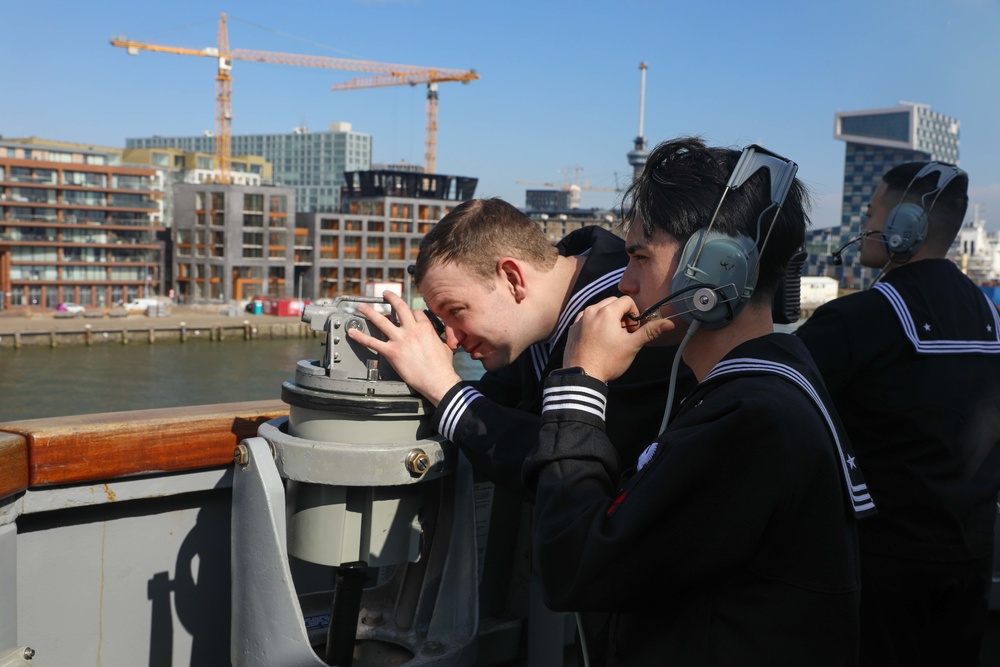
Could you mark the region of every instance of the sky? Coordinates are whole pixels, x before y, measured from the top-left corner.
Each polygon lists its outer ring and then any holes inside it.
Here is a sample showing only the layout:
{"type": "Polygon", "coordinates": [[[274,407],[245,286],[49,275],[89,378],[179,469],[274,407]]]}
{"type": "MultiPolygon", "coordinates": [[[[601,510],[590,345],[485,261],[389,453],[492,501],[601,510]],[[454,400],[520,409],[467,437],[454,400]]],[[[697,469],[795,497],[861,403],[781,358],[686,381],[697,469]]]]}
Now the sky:
{"type": "MultiPolygon", "coordinates": [[[[215,128],[215,59],[147,52],[132,56],[108,43],[117,34],[148,43],[201,49],[217,45],[220,14],[227,13],[230,47],[478,71],[477,82],[440,84],[436,172],[480,178],[476,196],[499,196],[523,207],[527,185],[519,182],[590,185],[582,194],[583,207],[612,207],[619,199],[614,192],[632,173],[626,157],[639,130],[640,62],[648,63],[643,129],[650,148],[671,137],[697,134],[711,144],[736,147],[756,142],[799,163],[799,176],[812,191],[814,227],[839,225],[845,143],[833,139],[834,112],[891,107],[902,101],[921,103],[961,121],[960,165],[970,174],[970,198],[991,231],[1000,229],[1000,84],[1000,0],[775,0],[766,3],[741,0],[503,0],[326,0],[322,2],[237,0],[224,4],[212,0],[0,1],[0,135],[6,138],[35,137],[118,147],[131,137],[196,135],[215,128]]],[[[284,133],[304,125],[318,132],[341,120],[372,136],[374,163],[424,163],[425,89],[422,85],[331,92],[330,87],[365,73],[236,60],[232,72],[233,134],[284,133]]]]}

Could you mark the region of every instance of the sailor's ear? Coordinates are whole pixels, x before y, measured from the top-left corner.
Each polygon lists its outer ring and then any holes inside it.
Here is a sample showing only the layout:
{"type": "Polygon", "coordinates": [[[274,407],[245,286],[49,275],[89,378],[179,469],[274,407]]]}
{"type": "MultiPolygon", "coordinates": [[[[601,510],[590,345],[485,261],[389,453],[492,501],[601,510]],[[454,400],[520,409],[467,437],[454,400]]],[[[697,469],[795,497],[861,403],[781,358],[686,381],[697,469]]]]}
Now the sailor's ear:
{"type": "Polygon", "coordinates": [[[521,261],[511,257],[502,257],[497,264],[497,272],[506,287],[514,297],[516,302],[519,303],[526,297],[526,276],[524,267],[521,261]]]}

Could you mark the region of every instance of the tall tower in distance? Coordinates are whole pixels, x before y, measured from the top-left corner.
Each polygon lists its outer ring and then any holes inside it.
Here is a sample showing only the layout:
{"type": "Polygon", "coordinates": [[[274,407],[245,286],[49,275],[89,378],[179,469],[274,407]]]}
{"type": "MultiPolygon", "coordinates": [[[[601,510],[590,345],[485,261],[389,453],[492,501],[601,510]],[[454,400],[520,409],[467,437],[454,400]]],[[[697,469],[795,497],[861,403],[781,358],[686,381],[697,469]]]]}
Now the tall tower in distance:
{"type": "Polygon", "coordinates": [[[956,119],[931,110],[928,105],[901,101],[898,106],[871,110],[839,112],[835,114],[834,139],[846,142],[842,201],[841,224],[835,227],[813,230],[807,234],[808,263],[804,268],[804,275],[830,276],[839,279],[841,289],[863,289],[871,283],[876,273],[857,264],[857,252],[850,249],[842,255],[843,265],[832,264],[831,252],[858,234],[865,210],[883,175],[892,168],[906,162],[921,161],[939,161],[958,164],[960,122],[956,119]]]}
{"type": "Polygon", "coordinates": [[[633,178],[637,178],[642,172],[647,161],[648,155],[646,139],[644,135],[644,112],[645,90],[647,63],[642,61],[639,65],[641,76],[638,135],[634,141],[634,149],[627,154],[628,162],[633,168],[633,178]]]}

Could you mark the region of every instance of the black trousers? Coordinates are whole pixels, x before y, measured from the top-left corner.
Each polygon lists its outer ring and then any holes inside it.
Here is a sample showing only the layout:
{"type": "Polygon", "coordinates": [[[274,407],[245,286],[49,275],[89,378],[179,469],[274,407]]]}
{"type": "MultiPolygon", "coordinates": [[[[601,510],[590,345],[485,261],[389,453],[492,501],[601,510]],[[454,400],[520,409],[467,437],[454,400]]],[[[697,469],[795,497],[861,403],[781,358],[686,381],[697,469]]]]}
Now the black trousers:
{"type": "Polygon", "coordinates": [[[861,667],[917,667],[921,666],[978,667],[987,614],[992,563],[992,557],[966,562],[935,562],[898,559],[862,552],[861,557],[861,667]]]}

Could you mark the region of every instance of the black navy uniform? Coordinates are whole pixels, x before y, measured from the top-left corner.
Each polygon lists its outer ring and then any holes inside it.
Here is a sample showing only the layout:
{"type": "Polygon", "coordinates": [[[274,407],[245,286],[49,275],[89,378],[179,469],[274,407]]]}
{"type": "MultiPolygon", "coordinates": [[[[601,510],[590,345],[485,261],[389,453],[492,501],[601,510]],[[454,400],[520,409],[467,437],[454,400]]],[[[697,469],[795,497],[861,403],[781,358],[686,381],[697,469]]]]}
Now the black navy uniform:
{"type": "Polygon", "coordinates": [[[664,432],[643,452],[636,470],[623,475],[604,427],[604,383],[582,375],[555,375],[546,380],[541,440],[523,468],[526,487],[535,490],[534,550],[549,605],[556,609],[614,611],[617,615],[606,655],[610,665],[854,665],[857,657],[859,575],[857,568],[855,517],[874,510],[833,407],[803,344],[787,334],[773,334],[737,345],[687,397],[664,432]]]}
{"type": "Polygon", "coordinates": [[[987,607],[1000,472],[1000,319],[992,302],[947,259],[927,259],[896,267],[871,289],[831,301],[820,308],[797,332],[815,359],[858,455],[880,513],[859,525],[864,593],[862,597],[862,661],[879,665],[976,665],[987,607]]]}
{"type": "MultiPolygon", "coordinates": [[[[617,286],[628,260],[623,239],[599,227],[585,227],[566,236],[556,247],[563,256],[586,255],[586,260],[553,335],[549,340],[533,344],[510,365],[497,371],[485,373],[480,380],[459,383],[444,396],[433,416],[434,425],[443,436],[459,445],[478,471],[507,488],[520,488],[520,473],[523,460],[536,444],[540,423],[542,382],[551,370],[561,368],[568,331],[578,314],[588,306],[607,298],[620,296],[617,286]]],[[[657,433],[665,406],[669,371],[675,348],[647,348],[642,351],[632,369],[610,386],[611,420],[608,430],[626,465],[633,465],[642,448],[637,443],[648,443],[657,433]]],[[[682,383],[693,384],[691,373],[685,368],[682,383]]]]}

